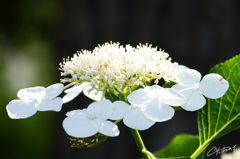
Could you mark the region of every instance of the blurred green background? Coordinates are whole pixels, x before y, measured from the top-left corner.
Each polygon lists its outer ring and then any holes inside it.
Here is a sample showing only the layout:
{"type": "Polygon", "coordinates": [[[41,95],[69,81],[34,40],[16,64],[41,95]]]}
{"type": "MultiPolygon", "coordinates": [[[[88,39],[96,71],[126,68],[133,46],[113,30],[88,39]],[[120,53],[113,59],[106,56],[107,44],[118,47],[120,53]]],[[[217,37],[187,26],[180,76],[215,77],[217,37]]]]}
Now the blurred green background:
{"type": "Polygon", "coordinates": [[[14,1],[4,1],[6,2],[1,1],[0,10],[0,71],[1,75],[0,82],[0,96],[1,94],[0,104],[0,159],[13,159],[48,158],[53,144],[51,139],[53,134],[51,126],[53,122],[53,117],[51,113],[38,113],[28,120],[13,120],[8,117],[6,111],[6,106],[9,101],[17,98],[16,94],[19,89],[34,86],[46,86],[59,81],[58,76],[58,61],[55,59],[56,53],[54,44],[56,32],[55,28],[58,24],[61,13],[61,2],[58,0],[50,0],[32,1],[28,0],[14,1]]]}
{"type": "MultiPolygon", "coordinates": [[[[184,0],[151,0],[147,1],[129,0],[70,0],[66,1],[58,0],[10,0],[0,2],[0,159],[46,159],[55,158],[62,159],[97,158],[132,159],[141,157],[129,131],[121,122],[119,125],[121,133],[118,138],[110,138],[101,146],[91,149],[80,149],[70,148],[67,136],[62,127],[62,122],[67,111],[85,107],[91,102],[82,95],[77,99],[65,105],[60,113],[50,112],[38,112],[30,118],[21,120],[14,120],[7,117],[6,106],[9,101],[17,98],[17,91],[22,88],[37,86],[48,86],[59,81],[59,63],[64,58],[70,56],[78,50],[85,49],[91,50],[99,44],[111,41],[118,42],[124,45],[129,44],[134,46],[140,43],[148,43],[158,46],[168,52],[174,61],[198,70],[203,74],[207,73],[211,67],[240,53],[240,1],[236,0],[229,1],[223,0],[219,1],[209,0],[194,0],[190,1],[184,0]]],[[[148,130],[141,133],[146,146],[151,151],[155,151],[166,146],[175,135],[183,133],[197,134],[197,113],[179,110],[171,121],[156,124],[148,130]]],[[[209,145],[217,147],[240,145],[239,137],[240,131],[237,130],[209,145]]]]}

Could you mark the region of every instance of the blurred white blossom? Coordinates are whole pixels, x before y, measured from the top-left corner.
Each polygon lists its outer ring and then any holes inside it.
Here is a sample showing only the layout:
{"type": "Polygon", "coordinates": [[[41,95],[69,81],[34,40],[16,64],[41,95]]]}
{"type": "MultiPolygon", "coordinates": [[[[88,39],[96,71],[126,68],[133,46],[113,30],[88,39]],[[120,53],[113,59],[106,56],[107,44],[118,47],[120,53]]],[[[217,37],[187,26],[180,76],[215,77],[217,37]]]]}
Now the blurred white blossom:
{"type": "Polygon", "coordinates": [[[238,148],[231,153],[223,154],[221,155],[221,159],[240,159],[240,148],[238,148]]]}

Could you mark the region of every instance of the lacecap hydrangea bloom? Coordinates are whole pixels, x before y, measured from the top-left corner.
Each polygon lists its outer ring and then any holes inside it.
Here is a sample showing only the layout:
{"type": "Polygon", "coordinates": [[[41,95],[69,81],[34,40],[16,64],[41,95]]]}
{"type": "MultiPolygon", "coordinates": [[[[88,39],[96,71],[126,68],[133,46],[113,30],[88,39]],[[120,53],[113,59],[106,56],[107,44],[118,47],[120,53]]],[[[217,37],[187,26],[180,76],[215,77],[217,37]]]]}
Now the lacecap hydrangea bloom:
{"type": "MultiPolygon", "coordinates": [[[[84,50],[76,54],[71,58],[66,59],[61,65],[62,76],[70,75],[71,78],[65,78],[61,80],[63,83],[67,82],[71,83],[66,87],[72,87],[65,90],[66,95],[62,98],[64,103],[70,101],[83,91],[85,95],[96,101],[100,101],[105,99],[105,92],[107,89],[111,89],[113,94],[117,96],[119,100],[125,101],[115,101],[113,105],[113,114],[109,119],[114,120],[123,119],[124,124],[133,129],[141,130],[145,130],[149,128],[157,122],[162,122],[171,119],[174,115],[174,106],[182,106],[183,109],[193,111],[202,108],[206,102],[199,88],[203,88],[202,83],[205,83],[205,88],[213,83],[218,81],[210,79],[211,80],[204,80],[200,83],[201,74],[195,70],[192,70],[184,66],[171,62],[171,59],[168,54],[156,48],[152,48],[151,45],[140,45],[135,48],[128,45],[124,47],[117,43],[105,43],[104,45],[96,47],[93,51],[88,51],[84,50]],[[176,85],[171,88],[163,88],[157,85],[156,85],[161,78],[163,78],[166,82],[173,81],[177,83],[176,85]],[[152,80],[156,81],[154,86],[148,86],[152,80]],[[125,98],[120,99],[120,96],[124,96],[125,98]],[[137,87],[135,86],[141,86],[142,88],[137,87]]],[[[223,85],[215,84],[209,89],[204,89],[203,94],[212,94],[216,97],[216,88],[222,90],[222,91],[217,92],[218,98],[222,96],[228,88],[226,80],[222,80],[223,85]]],[[[75,126],[70,123],[67,128],[65,125],[65,130],[71,128],[75,130],[75,126]]],[[[68,120],[71,116],[67,115],[68,120]]],[[[215,76],[217,75],[210,75],[210,77],[215,76]]],[[[221,77],[219,74],[217,78],[221,77]]],[[[212,96],[205,95],[208,97],[212,96]]]]}
{"type": "MultiPolygon", "coordinates": [[[[52,85],[46,88],[42,87],[35,87],[22,89],[17,93],[20,99],[11,101],[7,106],[7,111],[10,118],[17,119],[30,117],[38,111],[46,111],[51,110],[56,111],[60,111],[63,104],[75,99],[82,91],[88,97],[94,101],[87,108],[74,110],[68,112],[63,122],[63,128],[69,136],[72,146],[81,148],[92,147],[106,140],[107,136],[114,137],[118,136],[120,132],[118,128],[117,123],[121,121],[130,128],[136,141],[140,142],[140,135],[137,130],[147,130],[157,122],[163,122],[172,119],[175,113],[174,107],[179,106],[188,111],[194,111],[202,108],[206,103],[205,97],[214,99],[222,97],[228,89],[229,85],[227,81],[221,76],[217,74],[208,74],[201,79],[201,75],[198,71],[179,65],[175,62],[171,62],[169,55],[162,50],[147,44],[134,47],[127,45],[123,46],[118,43],[109,42],[98,46],[92,51],[83,50],[78,52],[71,58],[64,59],[63,63],[60,63],[60,69],[62,78],[60,81],[68,84],[65,86],[59,83],[52,85]],[[161,78],[169,84],[162,87],[157,84],[161,78]],[[62,98],[58,97],[64,89],[65,94],[62,98]],[[172,86],[173,82],[177,84],[172,86]],[[171,88],[163,88],[171,86],[171,88]]],[[[153,156],[143,148],[141,152],[153,156]]]]}
{"type": "MultiPolygon", "coordinates": [[[[85,50],[80,51],[71,58],[65,59],[63,63],[60,64],[61,75],[64,76],[70,75],[72,78],[64,78],[60,80],[64,83],[68,82],[72,84],[69,85],[77,84],[78,85],[82,83],[87,82],[92,85],[92,90],[96,90],[96,92],[103,91],[103,96],[107,88],[112,88],[113,93],[116,95],[123,93],[127,91],[131,92],[131,88],[135,86],[143,86],[149,83],[154,79],[156,84],[162,77],[165,81],[175,80],[176,76],[176,72],[175,71],[178,65],[177,63],[172,63],[169,55],[162,50],[158,50],[156,46],[154,49],[151,45],[138,45],[136,48],[129,45],[123,46],[118,43],[105,43],[104,45],[96,47],[93,51],[89,51],[85,50]]],[[[70,93],[75,94],[83,89],[79,87],[79,90],[76,89],[74,93],[72,92],[70,93]]],[[[71,99],[72,99],[76,96],[72,96],[71,99]]],[[[63,100],[66,101],[71,101],[69,100],[63,100]]]]}

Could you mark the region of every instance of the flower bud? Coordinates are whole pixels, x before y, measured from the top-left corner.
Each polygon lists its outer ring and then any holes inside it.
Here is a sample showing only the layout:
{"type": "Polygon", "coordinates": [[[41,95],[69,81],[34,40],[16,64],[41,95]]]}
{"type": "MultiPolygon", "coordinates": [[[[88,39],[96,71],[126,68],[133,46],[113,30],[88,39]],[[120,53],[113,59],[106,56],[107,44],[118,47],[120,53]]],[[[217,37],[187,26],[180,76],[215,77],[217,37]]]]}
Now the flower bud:
{"type": "Polygon", "coordinates": [[[88,148],[95,147],[103,143],[107,138],[108,137],[102,134],[98,133],[96,135],[86,138],[77,138],[69,136],[70,137],[68,137],[70,141],[71,147],[82,148],[88,148]]]}

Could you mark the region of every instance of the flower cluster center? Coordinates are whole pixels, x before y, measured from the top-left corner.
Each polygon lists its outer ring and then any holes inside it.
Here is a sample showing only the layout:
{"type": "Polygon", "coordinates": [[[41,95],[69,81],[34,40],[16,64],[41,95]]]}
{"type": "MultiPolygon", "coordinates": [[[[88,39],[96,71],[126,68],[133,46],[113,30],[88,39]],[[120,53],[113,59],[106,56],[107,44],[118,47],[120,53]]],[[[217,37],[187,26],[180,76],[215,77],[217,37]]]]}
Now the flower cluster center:
{"type": "Polygon", "coordinates": [[[80,51],[71,58],[65,59],[63,63],[60,63],[61,76],[65,76],[69,75],[73,78],[67,78],[61,79],[61,82],[67,82],[71,83],[74,82],[78,83],[85,82],[90,82],[94,89],[100,91],[104,91],[108,87],[114,88],[115,92],[113,92],[117,95],[127,88],[130,88],[135,85],[140,85],[144,86],[146,82],[151,82],[153,79],[156,82],[162,78],[166,81],[172,80],[173,81],[175,80],[177,75],[176,70],[178,63],[172,63],[167,52],[166,54],[163,50],[155,48],[148,44],[144,45],[141,44],[136,47],[133,47],[129,45],[123,46],[118,43],[106,43],[97,47],[92,51],[84,50],[80,51]]]}

